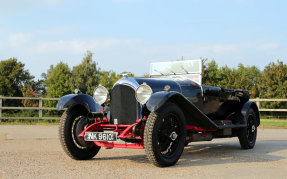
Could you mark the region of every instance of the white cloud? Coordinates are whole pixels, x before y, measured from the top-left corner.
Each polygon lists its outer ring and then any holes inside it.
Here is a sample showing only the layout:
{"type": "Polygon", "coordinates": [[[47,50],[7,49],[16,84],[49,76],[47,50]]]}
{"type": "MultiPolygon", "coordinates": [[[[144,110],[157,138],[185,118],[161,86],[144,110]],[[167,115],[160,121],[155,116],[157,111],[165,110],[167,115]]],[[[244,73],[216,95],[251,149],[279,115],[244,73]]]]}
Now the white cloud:
{"type": "Polygon", "coordinates": [[[235,51],[250,47],[250,45],[248,44],[218,44],[214,45],[210,47],[213,52],[218,53],[223,53],[235,51]]]}
{"type": "MultiPolygon", "coordinates": [[[[5,46],[1,47],[1,51],[6,59],[12,56],[25,60],[25,64],[29,67],[35,76],[40,76],[41,73],[48,69],[51,64],[56,64],[61,60],[69,64],[70,67],[79,64],[86,51],[89,50],[95,54],[95,58],[101,68],[105,70],[114,70],[117,72],[130,71],[138,75],[148,72],[150,62],[157,61],[166,61],[179,59],[183,58],[187,60],[190,59],[197,59],[201,57],[217,60],[218,64],[223,65],[233,66],[239,63],[250,65],[254,65],[267,64],[268,60],[273,59],[273,55],[269,55],[266,59],[266,53],[259,53],[255,51],[259,48],[270,48],[272,53],[272,49],[279,46],[274,43],[267,43],[263,45],[258,43],[240,43],[236,44],[218,43],[214,44],[184,43],[176,43],[160,44],[142,40],[136,39],[105,38],[101,39],[97,38],[91,39],[84,38],[80,39],[48,41],[32,41],[31,38],[28,34],[18,33],[9,35],[9,43],[15,47],[11,48],[5,46]],[[265,60],[263,64],[262,59],[265,60]]],[[[37,39],[35,34],[32,39],[37,39]]]]}
{"type": "Polygon", "coordinates": [[[43,30],[38,30],[37,32],[45,34],[64,34],[72,32],[75,28],[76,27],[70,26],[65,25],[63,26],[59,26],[51,28],[41,29],[43,30]]]}
{"type": "Polygon", "coordinates": [[[111,58],[129,58],[140,59],[144,58],[154,60],[169,60],[181,58],[182,56],[186,58],[193,59],[201,57],[215,57],[230,54],[238,53],[246,50],[247,49],[254,49],[256,45],[247,43],[237,44],[196,44],[192,43],[182,44],[173,44],[169,45],[161,44],[151,44],[146,41],[134,39],[122,39],[108,38],[106,39],[85,39],[65,40],[61,40],[41,43],[34,47],[33,50],[35,52],[42,55],[55,53],[60,54],[67,54],[82,55],[88,50],[102,55],[102,57],[107,56],[111,58]]]}
{"type": "Polygon", "coordinates": [[[277,49],[281,46],[280,45],[279,43],[263,43],[265,44],[261,44],[256,48],[259,50],[272,50],[277,49]]]}
{"type": "Polygon", "coordinates": [[[9,34],[8,38],[9,44],[13,47],[15,47],[23,45],[28,42],[31,38],[32,36],[30,34],[18,33],[12,33],[14,34],[9,34]]]}
{"type": "Polygon", "coordinates": [[[13,13],[17,11],[23,11],[28,10],[32,8],[36,7],[40,5],[43,5],[54,6],[66,0],[0,0],[0,14],[7,13],[13,13]]]}
{"type": "Polygon", "coordinates": [[[41,53],[63,52],[61,53],[69,52],[75,54],[82,54],[88,50],[99,50],[115,48],[125,46],[132,46],[140,42],[137,40],[129,40],[115,39],[111,38],[109,39],[96,39],[90,40],[86,39],[66,40],[61,40],[52,42],[48,42],[42,43],[36,46],[36,52],[41,53]]]}
{"type": "Polygon", "coordinates": [[[207,54],[218,55],[223,54],[230,53],[243,50],[252,47],[252,44],[247,43],[235,44],[202,44],[188,43],[186,44],[177,44],[165,46],[153,46],[153,47],[152,51],[156,53],[156,52],[175,53],[175,52],[181,57],[182,55],[187,56],[193,56],[193,55],[197,57],[206,55],[207,54]]]}

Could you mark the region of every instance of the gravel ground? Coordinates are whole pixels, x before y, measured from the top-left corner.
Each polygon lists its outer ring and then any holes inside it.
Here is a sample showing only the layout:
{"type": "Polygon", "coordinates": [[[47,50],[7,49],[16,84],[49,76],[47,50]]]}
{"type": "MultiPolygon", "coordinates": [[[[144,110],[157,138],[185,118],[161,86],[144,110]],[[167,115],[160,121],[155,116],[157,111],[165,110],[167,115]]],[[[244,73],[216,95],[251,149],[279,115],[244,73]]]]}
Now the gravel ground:
{"type": "Polygon", "coordinates": [[[76,161],[71,159],[63,152],[58,139],[58,126],[38,126],[32,125],[30,126],[0,125],[0,178],[78,178],[82,177],[87,178],[192,178],[283,178],[287,178],[287,129],[269,129],[259,128],[258,133],[258,139],[255,148],[251,150],[241,150],[239,143],[237,138],[217,139],[210,142],[202,142],[192,143],[186,147],[182,156],[178,163],[174,166],[166,168],[158,168],[149,163],[146,158],[144,150],[126,149],[106,149],[102,148],[96,157],[91,160],[85,161],[76,161]]]}

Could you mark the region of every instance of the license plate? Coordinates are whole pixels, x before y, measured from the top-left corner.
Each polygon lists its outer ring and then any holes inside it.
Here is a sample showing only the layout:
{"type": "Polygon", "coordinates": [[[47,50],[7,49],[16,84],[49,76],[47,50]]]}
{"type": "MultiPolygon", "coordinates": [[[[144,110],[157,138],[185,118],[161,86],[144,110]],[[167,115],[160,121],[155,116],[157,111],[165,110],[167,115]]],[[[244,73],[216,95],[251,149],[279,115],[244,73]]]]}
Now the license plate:
{"type": "Polygon", "coordinates": [[[111,132],[85,132],[85,138],[84,136],[85,141],[116,141],[117,139],[117,133],[111,132]]]}

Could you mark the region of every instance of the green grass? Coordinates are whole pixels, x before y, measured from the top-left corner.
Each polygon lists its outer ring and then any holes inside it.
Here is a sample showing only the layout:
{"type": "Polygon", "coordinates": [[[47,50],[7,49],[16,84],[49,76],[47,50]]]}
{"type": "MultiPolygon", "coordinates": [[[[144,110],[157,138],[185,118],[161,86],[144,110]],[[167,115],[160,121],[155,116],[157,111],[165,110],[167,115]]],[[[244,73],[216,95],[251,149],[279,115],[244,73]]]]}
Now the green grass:
{"type": "Polygon", "coordinates": [[[282,127],[287,128],[287,120],[263,120],[265,119],[261,120],[261,124],[260,125],[264,127],[282,127]]]}

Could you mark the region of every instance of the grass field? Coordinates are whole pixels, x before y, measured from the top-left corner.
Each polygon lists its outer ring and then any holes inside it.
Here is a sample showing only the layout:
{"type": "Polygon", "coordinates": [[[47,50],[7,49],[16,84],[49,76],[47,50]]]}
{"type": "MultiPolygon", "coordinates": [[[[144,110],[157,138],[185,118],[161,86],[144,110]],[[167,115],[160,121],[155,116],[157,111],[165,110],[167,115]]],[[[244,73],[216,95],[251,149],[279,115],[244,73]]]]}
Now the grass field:
{"type": "Polygon", "coordinates": [[[264,127],[282,127],[287,128],[287,120],[263,120],[265,119],[261,120],[261,126],[264,127]]]}

